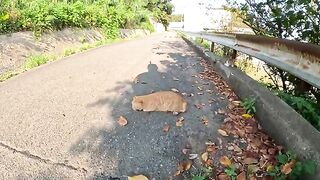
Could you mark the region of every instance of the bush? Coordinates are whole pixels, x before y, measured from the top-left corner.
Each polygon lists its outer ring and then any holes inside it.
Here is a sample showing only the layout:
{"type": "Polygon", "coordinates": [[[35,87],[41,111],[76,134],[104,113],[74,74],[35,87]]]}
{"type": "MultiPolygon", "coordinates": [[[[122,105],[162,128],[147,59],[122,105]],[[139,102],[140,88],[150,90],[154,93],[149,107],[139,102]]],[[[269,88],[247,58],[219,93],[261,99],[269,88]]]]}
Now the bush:
{"type": "Polygon", "coordinates": [[[0,6],[0,34],[8,33],[26,30],[30,30],[33,31],[35,35],[39,36],[44,32],[55,30],[60,30],[64,28],[71,27],[83,28],[92,27],[101,28],[107,38],[112,39],[117,38],[119,34],[119,28],[142,28],[150,30],[154,30],[149,20],[149,14],[151,14],[146,8],[142,2],[133,2],[139,4],[138,9],[134,9],[135,6],[132,7],[123,0],[119,0],[119,3],[113,3],[107,0],[97,0],[93,1],[87,0],[67,1],[45,0],[22,0],[16,1],[2,0],[0,6]]]}

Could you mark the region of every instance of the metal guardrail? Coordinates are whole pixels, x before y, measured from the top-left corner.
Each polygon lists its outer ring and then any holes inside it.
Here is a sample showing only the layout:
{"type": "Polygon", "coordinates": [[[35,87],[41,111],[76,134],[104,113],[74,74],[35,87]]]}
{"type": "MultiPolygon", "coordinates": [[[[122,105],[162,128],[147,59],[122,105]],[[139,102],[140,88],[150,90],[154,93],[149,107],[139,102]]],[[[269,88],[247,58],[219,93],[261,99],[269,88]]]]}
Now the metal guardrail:
{"type": "Polygon", "coordinates": [[[189,32],[182,32],[182,33],[189,36],[198,37],[212,42],[212,47],[216,43],[226,46],[235,50],[257,58],[269,64],[277,67],[292,74],[301,79],[313,85],[318,88],[320,88],[320,46],[317,45],[290,40],[260,36],[253,35],[239,34],[217,33],[205,33],[201,32],[197,33],[189,32]]]}

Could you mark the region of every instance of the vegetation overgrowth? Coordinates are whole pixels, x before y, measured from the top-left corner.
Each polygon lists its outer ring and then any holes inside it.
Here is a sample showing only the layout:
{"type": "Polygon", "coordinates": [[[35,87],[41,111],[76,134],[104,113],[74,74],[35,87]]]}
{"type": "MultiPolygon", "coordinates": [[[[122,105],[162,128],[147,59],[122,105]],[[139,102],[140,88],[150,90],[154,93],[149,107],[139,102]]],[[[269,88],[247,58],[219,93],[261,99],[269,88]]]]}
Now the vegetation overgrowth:
{"type": "Polygon", "coordinates": [[[0,34],[4,34],[9,33],[27,30],[31,30],[38,36],[47,31],[58,30],[70,27],[85,28],[101,28],[103,31],[106,37],[112,39],[117,37],[119,32],[119,28],[141,28],[153,31],[153,26],[150,20],[152,18],[166,26],[168,25],[169,16],[172,12],[173,5],[167,0],[84,0],[0,0],[0,34]]]}

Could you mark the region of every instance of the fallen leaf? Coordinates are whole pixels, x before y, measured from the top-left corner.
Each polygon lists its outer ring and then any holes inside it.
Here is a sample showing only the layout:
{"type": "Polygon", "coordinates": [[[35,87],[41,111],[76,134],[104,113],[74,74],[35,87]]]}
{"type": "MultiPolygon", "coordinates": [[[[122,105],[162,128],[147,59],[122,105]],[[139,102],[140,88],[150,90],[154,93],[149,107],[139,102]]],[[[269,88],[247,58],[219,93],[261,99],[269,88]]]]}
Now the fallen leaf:
{"type": "Polygon", "coordinates": [[[246,173],[244,171],[240,173],[236,178],[236,180],[246,180],[246,173]]]}
{"type": "Polygon", "coordinates": [[[204,163],[208,166],[212,167],[214,165],[214,161],[212,159],[208,159],[206,163],[204,163]]]}
{"type": "Polygon", "coordinates": [[[193,162],[191,160],[188,160],[184,161],[180,163],[179,162],[178,169],[179,170],[182,172],[189,170],[191,167],[193,162]]]}
{"type": "Polygon", "coordinates": [[[225,137],[228,136],[227,132],[221,129],[218,129],[218,133],[223,136],[225,137]]]}
{"type": "Polygon", "coordinates": [[[173,88],[170,90],[176,93],[179,93],[179,90],[174,88],[173,88]]]}
{"type": "Polygon", "coordinates": [[[201,157],[201,158],[203,162],[207,162],[207,161],[209,157],[208,152],[206,152],[202,154],[201,157]]]}
{"type": "Polygon", "coordinates": [[[209,121],[207,117],[205,116],[204,115],[201,119],[202,123],[207,126],[209,121]]]}
{"type": "Polygon", "coordinates": [[[148,178],[146,176],[142,175],[136,175],[134,176],[128,176],[128,180],[148,180],[148,178]]]}
{"type": "Polygon", "coordinates": [[[203,108],[202,104],[198,104],[200,103],[196,104],[195,103],[195,107],[198,109],[199,109],[203,108]]]}
{"type": "Polygon", "coordinates": [[[221,109],[218,109],[218,114],[225,114],[225,111],[221,109]]]}
{"type": "Polygon", "coordinates": [[[290,174],[292,171],[292,169],[295,164],[295,160],[292,160],[288,163],[284,164],[281,168],[281,172],[286,175],[290,174]]]}
{"type": "Polygon", "coordinates": [[[252,115],[248,114],[242,114],[242,117],[245,119],[251,119],[252,117],[252,115]]]}
{"type": "Polygon", "coordinates": [[[182,153],[186,155],[188,153],[189,149],[185,148],[183,150],[182,148],[182,153]]]}
{"type": "Polygon", "coordinates": [[[213,145],[207,145],[207,147],[206,151],[211,153],[215,153],[216,151],[216,147],[213,145]]]}
{"type": "Polygon", "coordinates": [[[218,175],[218,180],[230,180],[230,179],[227,174],[223,173],[222,173],[218,175]]]}
{"type": "Polygon", "coordinates": [[[166,124],[163,128],[163,132],[168,132],[170,129],[170,125],[166,124]]]}
{"type": "Polygon", "coordinates": [[[236,106],[240,106],[241,105],[241,101],[232,101],[232,104],[236,106]]]}
{"type": "Polygon", "coordinates": [[[176,126],[178,127],[182,127],[183,125],[184,117],[181,117],[177,119],[176,122],[176,126]]]}
{"type": "Polygon", "coordinates": [[[227,156],[224,156],[220,157],[219,161],[223,166],[228,167],[231,165],[231,161],[227,156]]]}
{"type": "Polygon", "coordinates": [[[189,159],[192,160],[196,159],[198,156],[198,154],[189,154],[189,159]]]}
{"type": "Polygon", "coordinates": [[[120,126],[123,126],[127,125],[128,121],[127,123],[126,117],[125,119],[123,116],[120,116],[117,121],[120,126]]]}
{"type": "Polygon", "coordinates": [[[254,158],[245,158],[243,161],[243,163],[248,164],[246,165],[254,164],[258,163],[258,160],[254,158]]]}

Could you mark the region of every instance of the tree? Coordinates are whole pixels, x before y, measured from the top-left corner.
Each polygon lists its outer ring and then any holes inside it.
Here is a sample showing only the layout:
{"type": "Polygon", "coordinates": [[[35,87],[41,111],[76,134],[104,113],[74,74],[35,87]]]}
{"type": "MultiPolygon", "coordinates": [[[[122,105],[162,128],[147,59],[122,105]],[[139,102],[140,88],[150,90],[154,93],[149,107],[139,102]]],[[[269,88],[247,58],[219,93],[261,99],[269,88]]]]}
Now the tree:
{"type": "MultiPolygon", "coordinates": [[[[250,27],[254,32],[255,34],[281,38],[291,39],[299,41],[312,43],[320,46],[320,33],[319,29],[320,23],[320,7],[319,0],[247,0],[243,3],[238,3],[234,0],[229,0],[229,3],[235,11],[240,9],[240,17],[244,23],[250,27]]],[[[268,66],[269,71],[271,72],[271,76],[274,80],[279,79],[281,80],[282,88],[285,92],[297,95],[310,95],[315,98],[320,108],[320,90],[316,88],[304,81],[294,76],[289,73],[272,66],[268,66]]]]}
{"type": "Polygon", "coordinates": [[[170,19],[170,15],[171,15],[173,11],[173,7],[174,7],[170,0],[150,0],[148,4],[147,3],[147,7],[152,13],[153,11],[153,16],[155,17],[157,21],[162,23],[166,29],[166,31],[169,25],[170,19]]]}

